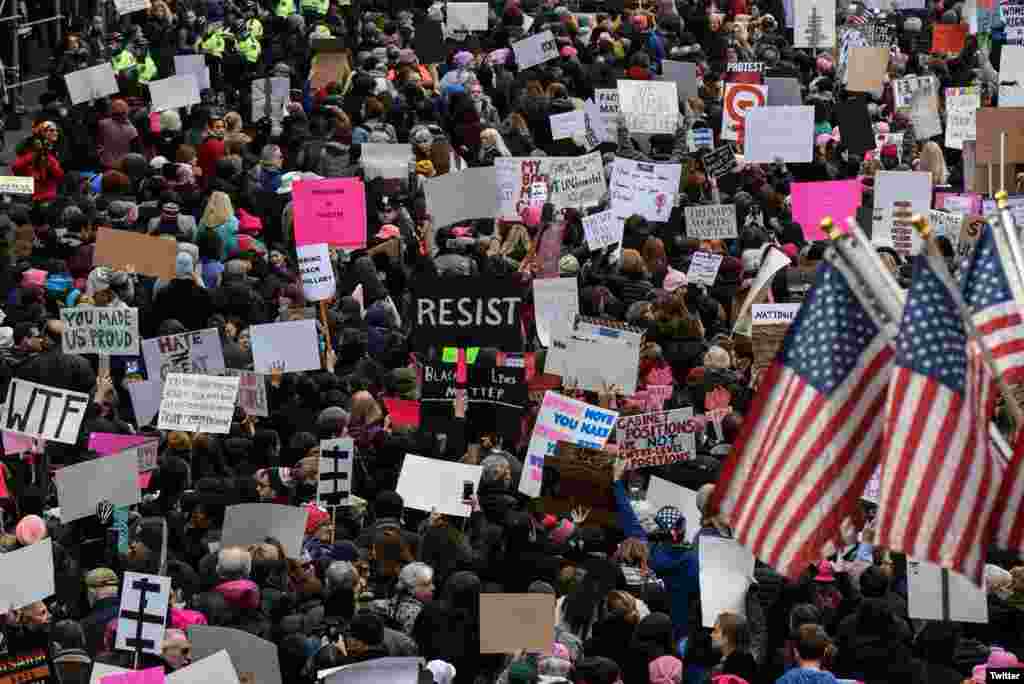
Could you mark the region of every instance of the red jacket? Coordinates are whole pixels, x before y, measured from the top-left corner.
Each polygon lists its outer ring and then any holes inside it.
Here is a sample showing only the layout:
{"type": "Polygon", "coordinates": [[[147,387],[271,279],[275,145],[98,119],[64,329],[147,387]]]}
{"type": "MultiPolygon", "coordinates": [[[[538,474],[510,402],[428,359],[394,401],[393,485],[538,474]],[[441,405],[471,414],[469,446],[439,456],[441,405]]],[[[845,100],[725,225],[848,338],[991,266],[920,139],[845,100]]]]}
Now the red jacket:
{"type": "Polygon", "coordinates": [[[30,149],[17,157],[12,166],[13,174],[20,176],[31,176],[35,179],[34,184],[33,200],[43,202],[56,200],[58,192],[58,187],[64,176],[64,172],[54,153],[47,153],[47,162],[41,169],[35,165],[36,149],[30,149]]]}
{"type": "Polygon", "coordinates": [[[198,164],[203,173],[203,178],[199,181],[204,188],[215,176],[217,161],[225,156],[225,144],[223,138],[207,137],[199,147],[197,151],[198,157],[198,164]]]}

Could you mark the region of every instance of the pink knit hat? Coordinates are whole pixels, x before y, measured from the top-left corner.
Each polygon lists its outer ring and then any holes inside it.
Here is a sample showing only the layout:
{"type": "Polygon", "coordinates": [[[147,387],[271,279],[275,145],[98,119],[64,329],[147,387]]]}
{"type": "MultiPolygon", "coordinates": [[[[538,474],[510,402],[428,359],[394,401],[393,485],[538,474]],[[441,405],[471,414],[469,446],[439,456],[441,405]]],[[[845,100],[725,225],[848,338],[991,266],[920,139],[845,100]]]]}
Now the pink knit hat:
{"type": "Polygon", "coordinates": [[[15,529],[15,535],[18,542],[24,546],[27,546],[38,542],[47,536],[47,530],[46,525],[43,519],[36,514],[26,516],[19,521],[15,529]]]}
{"type": "Polygon", "coordinates": [[[549,532],[549,538],[552,543],[557,544],[565,544],[575,531],[575,525],[569,519],[562,519],[557,527],[549,532]]]}
{"type": "Polygon", "coordinates": [[[541,214],[541,207],[534,206],[525,207],[521,212],[520,215],[523,222],[527,227],[535,227],[540,224],[541,214]]]}
{"type": "Polygon", "coordinates": [[[649,665],[649,678],[650,684],[680,684],[682,675],[682,661],[675,657],[666,655],[655,659],[649,665]]]}

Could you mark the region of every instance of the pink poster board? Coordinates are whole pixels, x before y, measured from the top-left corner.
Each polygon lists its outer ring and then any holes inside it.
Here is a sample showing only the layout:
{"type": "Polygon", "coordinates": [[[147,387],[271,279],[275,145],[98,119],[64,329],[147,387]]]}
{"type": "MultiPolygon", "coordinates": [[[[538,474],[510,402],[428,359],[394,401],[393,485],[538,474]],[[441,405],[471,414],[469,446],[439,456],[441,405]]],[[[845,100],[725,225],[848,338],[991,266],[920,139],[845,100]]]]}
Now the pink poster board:
{"type": "Polygon", "coordinates": [[[365,189],[361,180],[356,178],[332,178],[328,179],[296,181],[293,187],[293,208],[295,241],[297,246],[324,243],[345,249],[358,249],[366,246],[366,222],[365,189]]]}
{"type": "Polygon", "coordinates": [[[846,219],[855,216],[861,204],[862,192],[860,181],[856,180],[791,183],[792,210],[793,220],[802,226],[804,236],[808,241],[829,239],[820,229],[820,223],[826,216],[830,217],[842,233],[847,233],[846,219]]]}

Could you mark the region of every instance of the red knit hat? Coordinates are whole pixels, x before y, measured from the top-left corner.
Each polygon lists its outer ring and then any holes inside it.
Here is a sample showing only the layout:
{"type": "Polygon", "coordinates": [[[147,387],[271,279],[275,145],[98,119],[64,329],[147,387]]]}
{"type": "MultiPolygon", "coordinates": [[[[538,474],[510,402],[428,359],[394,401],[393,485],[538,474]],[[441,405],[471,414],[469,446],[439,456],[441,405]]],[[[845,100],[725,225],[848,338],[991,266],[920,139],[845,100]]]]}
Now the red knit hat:
{"type": "Polygon", "coordinates": [[[329,513],[314,504],[307,505],[308,513],[305,531],[305,535],[312,535],[322,526],[330,523],[331,517],[329,513]]]}

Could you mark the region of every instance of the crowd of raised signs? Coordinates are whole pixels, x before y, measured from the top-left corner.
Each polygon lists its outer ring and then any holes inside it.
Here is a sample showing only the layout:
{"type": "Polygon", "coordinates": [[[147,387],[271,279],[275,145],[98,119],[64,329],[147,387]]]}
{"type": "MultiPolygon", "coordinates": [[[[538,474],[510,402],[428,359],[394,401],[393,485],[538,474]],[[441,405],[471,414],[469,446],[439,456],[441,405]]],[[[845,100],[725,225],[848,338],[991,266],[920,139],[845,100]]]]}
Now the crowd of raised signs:
{"type": "Polygon", "coordinates": [[[43,99],[0,187],[0,398],[0,683],[111,684],[455,683],[720,684],[979,683],[1024,655],[1024,564],[1011,555],[989,554],[984,586],[874,545],[872,488],[832,554],[789,578],[755,558],[707,503],[763,377],[826,252],[822,218],[857,218],[902,286],[912,279],[908,258],[922,249],[909,217],[928,212],[952,270],[974,241],[984,193],[1016,186],[1015,163],[1024,161],[1018,72],[1024,75],[1019,16],[990,2],[781,0],[608,0],[514,0],[437,4],[416,0],[117,0],[68,19],[43,99]]]}

